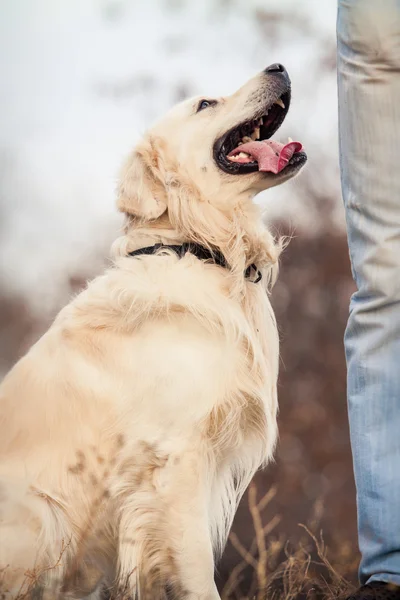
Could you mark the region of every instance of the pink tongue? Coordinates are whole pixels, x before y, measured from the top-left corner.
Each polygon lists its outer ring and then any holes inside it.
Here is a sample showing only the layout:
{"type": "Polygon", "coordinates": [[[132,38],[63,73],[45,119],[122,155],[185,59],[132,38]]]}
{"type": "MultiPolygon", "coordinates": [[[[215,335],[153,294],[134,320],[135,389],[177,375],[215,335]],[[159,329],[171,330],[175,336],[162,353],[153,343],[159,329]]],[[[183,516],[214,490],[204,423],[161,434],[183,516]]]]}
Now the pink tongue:
{"type": "MultiPolygon", "coordinates": [[[[284,144],[271,140],[265,140],[263,141],[255,141],[242,144],[229,154],[229,156],[243,152],[248,154],[259,163],[259,171],[270,172],[276,174],[282,171],[292,157],[294,153],[302,150],[302,143],[294,141],[284,144]]],[[[240,159],[234,162],[241,163],[247,163],[252,161],[248,159],[240,159]]]]}

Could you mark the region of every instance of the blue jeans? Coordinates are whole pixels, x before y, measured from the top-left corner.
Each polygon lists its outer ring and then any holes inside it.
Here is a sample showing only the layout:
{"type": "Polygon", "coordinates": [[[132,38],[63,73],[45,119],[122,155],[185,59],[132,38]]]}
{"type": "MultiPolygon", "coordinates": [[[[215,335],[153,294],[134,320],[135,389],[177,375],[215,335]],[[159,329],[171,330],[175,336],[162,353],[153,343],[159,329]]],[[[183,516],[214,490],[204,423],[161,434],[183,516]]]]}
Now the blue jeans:
{"type": "Polygon", "coordinates": [[[352,269],[357,289],[351,300],[349,320],[345,335],[345,343],[348,372],[348,400],[351,440],[357,493],[359,544],[361,552],[360,582],[385,581],[400,584],[400,0],[339,0],[337,30],[338,42],[339,131],[342,186],[352,269]]]}

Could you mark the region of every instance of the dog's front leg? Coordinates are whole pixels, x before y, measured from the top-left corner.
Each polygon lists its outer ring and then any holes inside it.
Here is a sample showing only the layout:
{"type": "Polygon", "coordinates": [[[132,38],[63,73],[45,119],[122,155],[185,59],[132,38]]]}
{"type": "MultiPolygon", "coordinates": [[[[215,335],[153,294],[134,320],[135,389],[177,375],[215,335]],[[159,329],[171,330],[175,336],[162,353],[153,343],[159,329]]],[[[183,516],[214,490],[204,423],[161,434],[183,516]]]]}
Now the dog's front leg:
{"type": "Polygon", "coordinates": [[[124,500],[120,507],[119,538],[119,592],[123,591],[133,598],[154,599],[164,598],[164,591],[168,586],[174,589],[176,597],[182,600],[221,600],[214,582],[214,564],[208,512],[210,489],[210,478],[207,472],[208,466],[207,454],[204,448],[199,447],[193,448],[194,444],[190,449],[186,448],[177,453],[167,455],[157,449],[154,445],[141,455],[142,461],[135,466],[136,476],[128,477],[130,483],[124,483],[124,500]],[[136,483],[129,492],[128,488],[135,479],[136,483]]]}
{"type": "Polygon", "coordinates": [[[214,580],[214,561],[210,529],[209,514],[210,479],[208,471],[208,462],[205,448],[196,448],[170,457],[165,466],[160,471],[156,480],[156,484],[166,510],[167,518],[167,540],[171,553],[173,573],[173,583],[177,584],[178,597],[188,600],[216,600],[220,599],[214,580]]]}

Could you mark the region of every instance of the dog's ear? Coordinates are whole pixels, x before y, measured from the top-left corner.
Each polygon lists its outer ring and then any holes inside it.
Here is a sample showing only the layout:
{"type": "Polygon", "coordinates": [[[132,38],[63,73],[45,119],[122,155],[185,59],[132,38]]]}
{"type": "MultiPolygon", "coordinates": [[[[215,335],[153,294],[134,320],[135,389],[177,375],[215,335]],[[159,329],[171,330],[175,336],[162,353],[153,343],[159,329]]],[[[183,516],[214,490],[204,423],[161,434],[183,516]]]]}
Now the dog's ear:
{"type": "Polygon", "coordinates": [[[163,214],[167,208],[166,195],[165,188],[160,179],[160,175],[157,163],[158,158],[157,154],[152,146],[149,144],[137,148],[131,153],[122,169],[118,189],[118,196],[117,205],[119,210],[146,220],[154,220],[163,214]]]}

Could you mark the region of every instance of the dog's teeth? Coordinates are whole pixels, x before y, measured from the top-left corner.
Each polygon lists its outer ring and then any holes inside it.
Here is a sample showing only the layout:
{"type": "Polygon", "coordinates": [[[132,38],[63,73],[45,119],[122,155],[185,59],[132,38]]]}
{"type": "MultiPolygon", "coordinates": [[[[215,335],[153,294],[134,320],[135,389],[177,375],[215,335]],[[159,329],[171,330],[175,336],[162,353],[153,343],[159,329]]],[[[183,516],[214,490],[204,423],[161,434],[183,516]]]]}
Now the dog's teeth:
{"type": "Polygon", "coordinates": [[[243,152],[239,152],[239,153],[228,157],[228,159],[232,161],[236,161],[240,159],[247,158],[249,158],[249,156],[248,154],[243,152]]]}
{"type": "Polygon", "coordinates": [[[288,137],[288,143],[294,142],[292,141],[294,140],[290,137],[288,137]]]}
{"type": "Polygon", "coordinates": [[[258,126],[261,126],[263,123],[263,117],[261,117],[258,121],[258,126]]]}
{"type": "Polygon", "coordinates": [[[254,131],[252,135],[251,136],[252,139],[255,140],[259,139],[260,135],[260,129],[258,126],[254,131]]]}
{"type": "Polygon", "coordinates": [[[285,105],[282,100],[280,97],[278,100],[273,103],[278,105],[283,109],[285,109],[285,105]]]}
{"type": "Polygon", "coordinates": [[[243,145],[243,143],[241,140],[238,144],[238,146],[243,145]]]}
{"type": "Polygon", "coordinates": [[[246,136],[242,138],[242,142],[245,143],[247,143],[253,141],[253,139],[251,137],[247,136],[246,136]]]}

